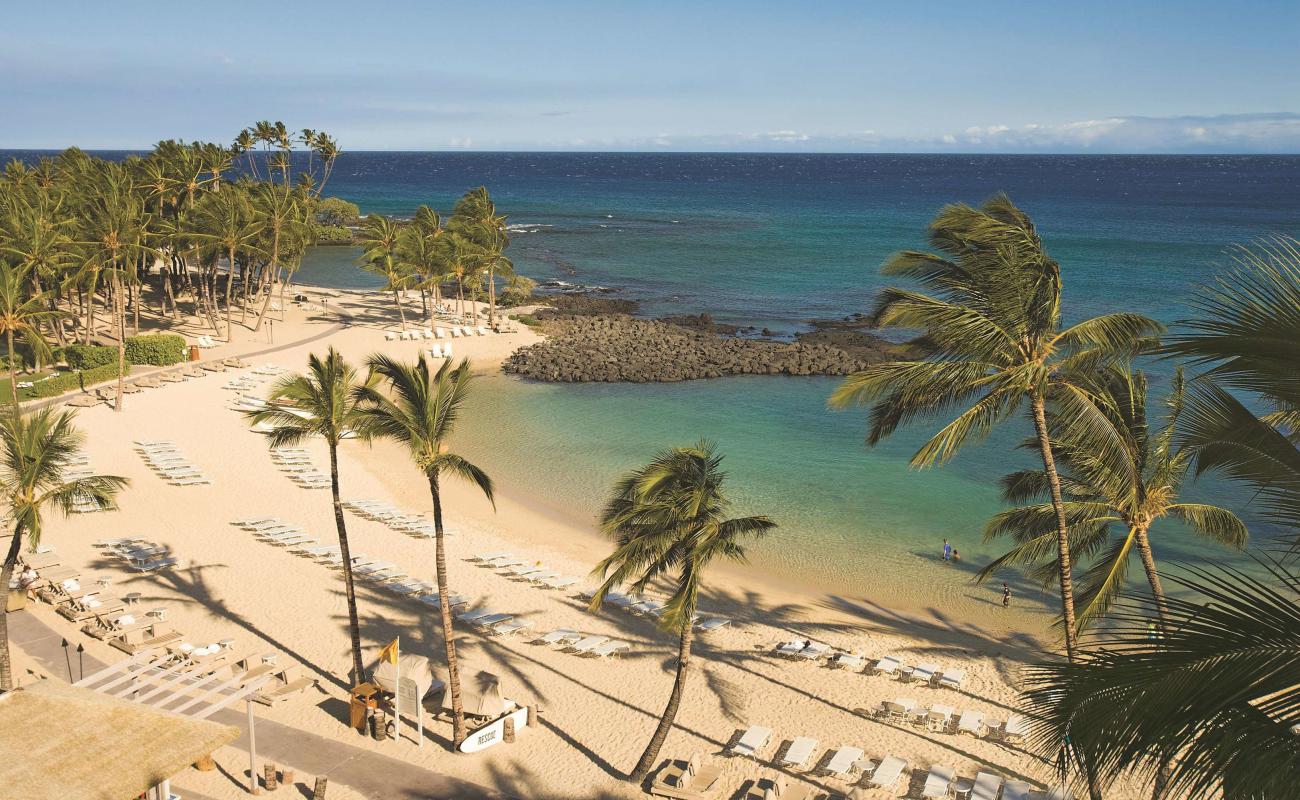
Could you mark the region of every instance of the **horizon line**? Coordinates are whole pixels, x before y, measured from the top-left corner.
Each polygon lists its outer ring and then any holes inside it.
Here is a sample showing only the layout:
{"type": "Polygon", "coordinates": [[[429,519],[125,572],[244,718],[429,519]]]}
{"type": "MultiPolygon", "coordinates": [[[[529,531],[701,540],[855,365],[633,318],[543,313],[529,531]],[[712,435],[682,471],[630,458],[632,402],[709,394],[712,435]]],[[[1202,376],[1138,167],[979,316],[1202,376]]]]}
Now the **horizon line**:
{"type": "MultiPolygon", "coordinates": [[[[801,155],[918,156],[1005,156],[1009,157],[1052,156],[1135,157],[1196,157],[1219,156],[1252,157],[1300,157],[1300,151],[1234,151],[1222,150],[1192,151],[1106,151],[1084,150],[1014,151],[963,150],[959,151],[925,150],[876,151],[870,150],[661,150],[611,149],[592,150],[572,149],[484,149],[450,148],[408,149],[369,148],[342,151],[341,155],[358,154],[467,154],[471,155],[510,154],[546,155],[551,154],[584,155],[750,155],[791,156],[801,155]]],[[[56,154],[75,148],[87,153],[150,153],[156,147],[87,147],[72,145],[61,147],[27,147],[0,145],[0,152],[23,152],[56,154]]],[[[290,152],[296,154],[307,154],[309,150],[294,148],[290,152]]],[[[206,142],[210,140],[178,141],[185,143],[206,142]]],[[[255,155],[263,151],[253,150],[255,155]]]]}

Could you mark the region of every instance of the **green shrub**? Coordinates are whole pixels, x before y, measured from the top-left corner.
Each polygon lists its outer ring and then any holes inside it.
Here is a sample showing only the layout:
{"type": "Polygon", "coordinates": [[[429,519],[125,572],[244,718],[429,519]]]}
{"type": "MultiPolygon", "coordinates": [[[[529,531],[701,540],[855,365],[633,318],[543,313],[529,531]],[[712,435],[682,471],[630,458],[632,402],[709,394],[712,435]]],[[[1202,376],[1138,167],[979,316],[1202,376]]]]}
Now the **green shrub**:
{"type": "Polygon", "coordinates": [[[523,324],[531,327],[540,324],[540,321],[534,316],[530,314],[522,314],[512,317],[523,324]]]}
{"type": "Polygon", "coordinates": [[[340,226],[315,224],[313,228],[315,243],[319,245],[352,244],[352,233],[348,228],[340,226]]]}
{"type": "Polygon", "coordinates": [[[97,345],[78,345],[69,345],[64,351],[64,358],[69,367],[74,370],[87,370],[116,362],[117,358],[116,348],[97,345]]]}
{"type": "MultiPolygon", "coordinates": [[[[67,371],[59,373],[52,377],[35,383],[29,391],[32,398],[43,398],[56,396],[70,390],[115,378],[117,374],[117,367],[116,362],[81,371],[67,371]]],[[[131,369],[128,365],[127,374],[131,369]]]]}
{"type": "Polygon", "coordinates": [[[358,205],[337,197],[325,197],[317,201],[314,208],[316,220],[328,226],[342,226],[359,224],[360,212],[358,205]]]}
{"type": "Polygon", "coordinates": [[[182,336],[171,334],[154,334],[126,338],[125,354],[128,364],[163,366],[175,364],[185,360],[187,353],[187,344],[182,336]]]}

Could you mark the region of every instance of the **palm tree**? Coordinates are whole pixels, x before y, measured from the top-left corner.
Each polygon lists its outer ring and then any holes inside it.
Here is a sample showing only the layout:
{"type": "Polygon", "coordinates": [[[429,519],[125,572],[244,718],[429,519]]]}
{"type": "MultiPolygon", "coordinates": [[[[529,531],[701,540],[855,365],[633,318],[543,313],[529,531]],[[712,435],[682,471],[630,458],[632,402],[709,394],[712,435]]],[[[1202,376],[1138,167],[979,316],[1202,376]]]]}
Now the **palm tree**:
{"type": "Polygon", "coordinates": [[[1189,567],[1165,578],[1179,590],[1167,599],[1164,630],[1153,637],[1147,624],[1159,611],[1152,596],[1122,600],[1105,630],[1087,634],[1087,658],[1075,663],[1050,662],[1026,668],[1024,707],[1033,720],[1029,744],[1044,754],[1056,754],[1067,736],[1074,763],[1109,782],[1127,776],[1144,776],[1168,766],[1165,791],[1171,797],[1281,798],[1294,796],[1300,772],[1300,582],[1296,568],[1260,558],[1261,569],[1247,570],[1225,566],[1189,567]]]}
{"type": "Polygon", "coordinates": [[[402,328],[407,327],[402,302],[402,294],[412,281],[413,277],[403,264],[398,252],[399,234],[400,229],[397,223],[387,217],[371,213],[363,222],[357,244],[364,249],[360,258],[364,269],[384,278],[386,282],[384,290],[393,292],[402,328]]]}
{"type": "MultiPolygon", "coordinates": [[[[1080,664],[1043,664],[1026,673],[1028,709],[1042,720],[1034,732],[1037,745],[1048,751],[1069,735],[1076,760],[1107,780],[1154,769],[1170,794],[1256,798],[1289,796],[1300,777],[1300,611],[1300,575],[1290,566],[1260,557],[1261,569],[1195,568],[1165,579],[1187,591],[1167,598],[1163,630],[1153,640],[1145,626],[1160,610],[1154,597],[1129,599],[1112,617],[1105,641],[1096,641],[1080,664]]],[[[1234,250],[1235,267],[1204,290],[1194,305],[1201,315],[1181,322],[1164,350],[1210,369],[1190,384],[1179,439],[1196,457],[1198,471],[1217,470],[1254,488],[1253,503],[1284,531],[1300,531],[1300,457],[1295,434],[1300,392],[1294,366],[1300,351],[1300,248],[1293,239],[1277,239],[1234,250]]]]}
{"type": "Polygon", "coordinates": [[[108,273],[112,292],[118,354],[118,378],[114,409],[119,412],[122,408],[124,380],[126,371],[125,354],[126,331],[124,297],[124,276],[145,250],[143,243],[146,216],[141,199],[134,191],[129,174],[122,165],[104,162],[99,166],[100,172],[93,191],[81,210],[83,235],[88,255],[85,263],[94,275],[108,273]]]}
{"type": "MultiPolygon", "coordinates": [[[[1153,526],[1166,516],[1181,520],[1194,532],[1229,548],[1240,549],[1246,544],[1247,530],[1243,522],[1229,510],[1208,504],[1180,502],[1179,492],[1191,466],[1191,452],[1174,448],[1174,436],[1183,407],[1184,387],[1181,371],[1176,372],[1167,405],[1168,411],[1163,427],[1152,433],[1147,418],[1147,384],[1145,374],[1116,367],[1099,372],[1090,388],[1111,424],[1083,430],[1071,428],[1069,420],[1049,409],[1048,424],[1061,474],[1065,513],[1070,526],[1072,556],[1095,554],[1077,597],[1077,622],[1081,628],[1108,612],[1124,587],[1131,555],[1137,553],[1159,610],[1165,607],[1165,597],[1149,538],[1153,526]],[[1112,537],[1112,527],[1119,526],[1122,534],[1112,537]]],[[[984,537],[1010,536],[1017,542],[1016,547],[981,570],[976,578],[983,581],[1006,564],[1028,565],[1045,583],[1055,579],[1056,518],[1050,503],[1041,502],[1000,512],[989,523],[984,537]]],[[[1046,474],[1041,470],[1023,470],[1003,478],[1004,498],[1015,504],[1047,496],[1046,474]]]]}
{"type": "Polygon", "coordinates": [[[271,301],[273,287],[280,265],[283,238],[292,234],[291,229],[299,220],[301,215],[296,195],[287,188],[279,188],[269,182],[255,186],[255,212],[260,218],[264,230],[269,236],[270,241],[266,252],[270,260],[266,268],[265,288],[267,292],[253,330],[254,334],[260,330],[271,301]]]}
{"type": "Polygon", "coordinates": [[[39,363],[41,359],[52,358],[50,349],[39,329],[40,323],[44,321],[56,321],[65,316],[63,312],[51,308],[46,304],[50,295],[46,292],[32,293],[30,286],[30,270],[24,266],[13,267],[0,259],[0,329],[5,337],[12,405],[16,409],[19,403],[17,391],[16,370],[17,355],[14,346],[15,335],[20,337],[39,363]]]}
{"type": "Polygon", "coordinates": [[[440,598],[440,616],[448,670],[448,686],[453,710],[453,749],[458,750],[466,735],[456,650],[449,602],[441,482],[444,475],[463,480],[477,486],[494,505],[493,485],[490,476],[461,456],[450,451],[447,443],[470,389],[472,378],[467,359],[453,368],[448,359],[432,374],[428,362],[422,355],[415,364],[404,364],[382,355],[375,355],[368,362],[372,375],[387,383],[389,393],[382,393],[370,384],[358,392],[361,402],[363,423],[361,430],[369,437],[387,438],[405,447],[428,482],[434,515],[436,579],[440,598]]]}
{"type": "MultiPolygon", "coordinates": [[[[129,482],[123,477],[101,475],[67,478],[73,456],[84,445],[84,437],[74,425],[75,415],[71,412],[45,408],[23,415],[16,408],[0,416],[0,499],[14,528],[0,575],[0,586],[8,588],[23,540],[33,549],[41,542],[45,515],[51,508],[67,516],[76,503],[90,502],[104,510],[115,509],[115,497],[129,482]]],[[[0,613],[0,690],[9,690],[13,686],[7,629],[7,615],[0,613]]]]}
{"type": "MultiPolygon", "coordinates": [[[[457,316],[463,317],[464,291],[465,284],[476,273],[481,262],[482,252],[471,240],[459,233],[449,232],[440,238],[443,262],[446,267],[448,277],[455,278],[457,285],[457,316]]],[[[476,317],[476,306],[474,312],[476,317]]]]}
{"type": "Polygon", "coordinates": [[[277,381],[268,397],[268,407],[247,414],[255,422],[267,422],[274,426],[269,438],[270,448],[291,446],[313,436],[323,436],[329,449],[332,501],[342,562],[351,644],[354,682],[359,682],[364,674],[358,616],[350,550],[345,518],[341,501],[337,451],[342,437],[356,429],[362,417],[357,404],[357,394],[364,385],[353,369],[332,346],[324,359],[312,353],[308,359],[308,373],[288,376],[277,381]]]}
{"type": "Polygon", "coordinates": [[[476,187],[461,197],[454,207],[449,229],[462,235],[474,244],[479,254],[476,266],[485,279],[489,300],[489,324],[495,324],[495,279],[497,274],[507,277],[513,272],[513,263],[505,255],[509,240],[506,215],[498,215],[486,187],[476,187]]]}
{"type": "MultiPolygon", "coordinates": [[[[1190,388],[1183,440],[1196,454],[1198,472],[1213,470],[1253,486],[1257,493],[1255,498],[1271,522],[1291,531],[1300,531],[1300,391],[1300,376],[1295,367],[1300,361],[1300,240],[1281,237],[1233,250],[1234,269],[1205,290],[1194,305],[1201,316],[1180,322],[1181,330],[1167,341],[1166,353],[1188,357],[1193,364],[1209,368],[1190,388]],[[1234,392],[1254,395],[1266,412],[1259,416],[1234,392]]],[[[1299,533],[1293,543],[1300,548],[1299,533]]]]}
{"type": "Polygon", "coordinates": [[[228,191],[211,193],[204,196],[197,205],[195,212],[195,224],[198,230],[192,235],[196,239],[207,242],[227,258],[227,274],[225,290],[226,318],[226,342],[233,340],[232,294],[234,277],[237,267],[237,256],[240,252],[247,254],[261,253],[258,243],[264,223],[257,218],[246,192],[237,184],[228,191]]]}
{"type": "Polygon", "coordinates": [[[590,603],[589,610],[597,612],[608,592],[628,582],[635,593],[641,593],[659,578],[671,581],[674,589],[660,621],[664,629],[679,634],[676,675],[673,688],[658,725],[629,779],[638,783],[648,775],[675,720],[689,670],[695,610],[705,570],[717,558],[743,563],[747,560],[742,540],[763,536],[777,526],[766,516],[726,518],[729,502],[724,492],[725,473],[720,470],[721,457],[712,443],[702,441],[693,446],[673,448],[659,453],[647,464],[618,480],[601,516],[602,531],[617,543],[613,552],[596,566],[592,574],[603,581],[590,603]]]}
{"type": "Polygon", "coordinates": [[[913,417],[931,415],[957,405],[971,404],[913,455],[912,466],[925,467],[950,460],[968,440],[979,439],[1027,403],[1045,471],[1057,530],[1057,557],[1067,656],[1074,660],[1077,639],[1067,519],[1046,420],[1046,405],[1054,402],[1079,425],[1104,424],[1104,416],[1073,377],[1110,360],[1130,357],[1143,349],[1162,326],[1145,316],[1129,313],[1103,315],[1060,329],[1061,278],[1059,266],[1046,252],[1030,218],[1000,194],[977,209],[960,203],[943,207],[930,226],[929,239],[939,254],[915,251],[898,252],[883,268],[884,274],[911,277],[934,292],[933,296],[903,288],[884,289],[873,312],[879,325],[922,329],[931,354],[925,359],[879,363],[846,378],[829,400],[834,407],[872,403],[867,441],[872,447],[913,417]]]}
{"type": "Polygon", "coordinates": [[[428,315],[427,293],[432,292],[435,305],[439,299],[439,289],[445,267],[444,252],[439,241],[444,232],[437,212],[422,204],[416,211],[411,221],[398,231],[397,253],[401,267],[411,274],[426,301],[426,319],[428,315]]]}

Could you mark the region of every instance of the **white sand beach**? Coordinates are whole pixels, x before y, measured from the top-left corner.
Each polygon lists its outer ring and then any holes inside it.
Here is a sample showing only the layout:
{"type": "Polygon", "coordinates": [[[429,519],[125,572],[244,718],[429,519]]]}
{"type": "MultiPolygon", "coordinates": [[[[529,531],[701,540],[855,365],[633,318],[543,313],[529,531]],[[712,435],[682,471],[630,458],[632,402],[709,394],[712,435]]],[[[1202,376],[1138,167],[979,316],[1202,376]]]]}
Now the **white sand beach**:
{"type": "MultiPolygon", "coordinates": [[[[464,486],[450,486],[445,500],[451,587],[476,607],[514,614],[532,627],[514,636],[489,636],[457,623],[464,675],[483,668],[500,676],[505,697],[540,707],[540,725],[523,731],[517,740],[474,755],[448,755],[449,722],[426,718],[427,744],[418,748],[410,726],[400,742],[375,742],[346,727],[348,643],[341,574],[231,525],[236,518],[272,515],[302,527],[323,546],[337,543],[328,489],[302,489],[272,462],[266,443],[230,405],[237,393],[222,386],[249,369],[212,374],[130,395],[121,414],[103,405],[78,411],[94,471],[129,477],[118,511],[51,521],[44,539],[87,580],[102,576],[113,594],[141,593],[138,609],[166,608],[165,621],[197,646],[230,638],[242,654],[277,652],[319,679],[318,687],[258,715],[523,798],[639,797],[643,790],[618,779],[638,758],[668,697],[677,642],[645,617],[614,608],[590,615],[576,592],[606,547],[592,529],[537,511],[502,487],[495,508],[464,486]],[[150,439],[169,439],[208,477],[211,485],[171,486],[148,468],[131,443],[150,439]],[[139,575],[93,546],[96,540],[138,536],[164,545],[177,567],[139,575]],[[529,641],[559,627],[624,640],[631,649],[611,659],[583,657],[529,641]],[[468,559],[497,551],[581,580],[564,590],[543,589],[468,559]]],[[[724,767],[724,798],[752,779],[774,777],[773,758],[798,736],[819,741],[806,768],[788,773],[831,792],[847,793],[850,783],[817,775],[813,767],[831,748],[857,746],[874,762],[893,754],[911,764],[913,797],[931,764],[945,764],[967,778],[983,768],[1042,787],[1053,777],[1053,767],[1015,747],[978,737],[871,719],[863,713],[899,697],[1005,720],[1014,709],[1019,668],[1042,652],[1031,635],[961,620],[898,613],[873,603],[870,585],[853,597],[824,596],[729,569],[715,572],[700,608],[732,623],[699,638],[686,697],[662,756],[682,759],[698,751],[724,767]],[[937,688],[870,674],[870,664],[892,654],[906,664],[966,670],[961,689],[937,688]],[[775,657],[777,644],[804,638],[863,655],[868,673],[775,657]],[[775,731],[758,759],[726,758],[721,751],[752,723],[775,731]]],[[[270,354],[246,356],[250,364],[301,369],[308,354],[333,345],[357,365],[375,351],[411,360],[431,342],[385,341],[384,332],[396,326],[390,295],[339,291],[320,312],[291,309],[274,326],[275,346],[237,328],[236,343],[205,352],[204,357],[247,354],[301,340],[306,342],[270,354]],[[350,314],[350,325],[336,330],[338,308],[350,314]]],[[[416,514],[430,512],[427,485],[406,456],[391,445],[347,441],[341,449],[340,477],[344,499],[377,498],[416,514]]],[[[441,660],[437,617],[431,608],[360,581],[357,589],[366,656],[399,635],[403,651],[441,660]]],[[[433,583],[433,544],[348,512],[347,521],[353,552],[391,563],[411,577],[433,583]]],[[[217,798],[240,797],[247,756],[227,747],[217,758],[226,773],[186,771],[172,785],[217,798]]],[[[519,332],[454,339],[455,354],[487,372],[536,335],[521,325],[519,332]]],[[[30,612],[105,662],[122,657],[39,602],[30,612]]],[[[305,444],[316,467],[328,467],[323,442],[305,444]]],[[[19,660],[18,679],[32,680],[33,664],[19,660]]],[[[330,797],[363,796],[336,783],[330,797]]]]}

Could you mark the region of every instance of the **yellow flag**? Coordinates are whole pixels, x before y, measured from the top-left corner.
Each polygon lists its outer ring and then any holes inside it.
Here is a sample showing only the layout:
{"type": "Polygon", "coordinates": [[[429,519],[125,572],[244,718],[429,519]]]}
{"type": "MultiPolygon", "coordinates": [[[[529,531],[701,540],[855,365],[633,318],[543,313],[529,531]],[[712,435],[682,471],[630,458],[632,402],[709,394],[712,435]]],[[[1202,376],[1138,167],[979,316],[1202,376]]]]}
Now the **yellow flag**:
{"type": "Polygon", "coordinates": [[[396,665],[398,661],[399,639],[395,638],[392,642],[385,646],[381,651],[379,657],[380,661],[387,661],[392,664],[396,665]]]}

